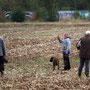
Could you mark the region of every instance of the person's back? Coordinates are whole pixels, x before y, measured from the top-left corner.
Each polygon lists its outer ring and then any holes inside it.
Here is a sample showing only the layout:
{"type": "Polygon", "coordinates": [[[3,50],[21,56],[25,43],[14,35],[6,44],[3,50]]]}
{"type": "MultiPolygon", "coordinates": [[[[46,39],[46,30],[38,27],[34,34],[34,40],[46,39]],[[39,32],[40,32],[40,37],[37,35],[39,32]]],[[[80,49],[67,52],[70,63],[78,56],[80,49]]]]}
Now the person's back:
{"type": "Polygon", "coordinates": [[[80,54],[80,58],[90,58],[90,36],[86,36],[80,39],[81,41],[80,54]]]}

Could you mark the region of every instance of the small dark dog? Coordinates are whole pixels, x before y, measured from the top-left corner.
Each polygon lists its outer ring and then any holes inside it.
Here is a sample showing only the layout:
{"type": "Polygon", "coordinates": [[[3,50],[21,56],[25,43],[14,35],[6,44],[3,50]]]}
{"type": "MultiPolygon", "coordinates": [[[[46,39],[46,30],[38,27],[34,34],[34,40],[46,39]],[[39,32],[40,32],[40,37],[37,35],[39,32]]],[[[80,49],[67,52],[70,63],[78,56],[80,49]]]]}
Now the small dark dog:
{"type": "Polygon", "coordinates": [[[51,57],[50,60],[50,62],[53,62],[53,70],[55,70],[55,66],[58,66],[58,71],[59,69],[59,59],[55,58],[56,57],[51,57]]]}

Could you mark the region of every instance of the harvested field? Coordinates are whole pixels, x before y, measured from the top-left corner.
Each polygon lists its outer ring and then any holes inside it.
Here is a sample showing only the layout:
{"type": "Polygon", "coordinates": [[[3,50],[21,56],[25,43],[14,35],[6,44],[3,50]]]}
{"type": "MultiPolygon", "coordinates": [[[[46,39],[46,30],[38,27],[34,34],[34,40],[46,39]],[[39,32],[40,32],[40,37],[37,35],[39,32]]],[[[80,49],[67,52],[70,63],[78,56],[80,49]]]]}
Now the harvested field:
{"type": "Polygon", "coordinates": [[[84,70],[83,70],[81,79],[78,78],[77,74],[79,63],[79,59],[78,52],[75,46],[80,37],[84,36],[86,30],[90,29],[90,22],[86,21],[76,20],[62,20],[64,21],[56,22],[34,22],[16,23],[0,23],[0,36],[2,36],[4,38],[7,50],[7,57],[9,61],[9,63],[7,64],[5,64],[5,75],[2,79],[2,77],[0,77],[0,90],[65,90],[63,89],[70,90],[90,90],[90,79],[88,79],[85,77],[84,70]],[[70,56],[70,60],[71,64],[72,67],[70,71],[62,71],[63,67],[63,63],[62,56],[61,46],[57,39],[58,34],[62,39],[64,38],[63,34],[68,31],[72,39],[72,44],[71,48],[72,52],[70,56]],[[51,56],[54,56],[60,59],[60,69],[58,72],[57,67],[55,71],[52,70],[52,63],[49,62],[49,60],[51,56]]]}

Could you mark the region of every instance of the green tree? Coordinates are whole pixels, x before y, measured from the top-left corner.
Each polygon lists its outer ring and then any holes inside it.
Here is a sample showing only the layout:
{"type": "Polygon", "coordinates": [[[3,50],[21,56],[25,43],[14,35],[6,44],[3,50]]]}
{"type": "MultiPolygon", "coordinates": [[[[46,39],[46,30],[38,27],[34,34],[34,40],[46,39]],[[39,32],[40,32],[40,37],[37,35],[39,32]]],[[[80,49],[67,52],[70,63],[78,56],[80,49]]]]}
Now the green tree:
{"type": "Polygon", "coordinates": [[[23,22],[25,19],[25,14],[24,10],[20,7],[15,7],[12,12],[11,17],[12,21],[19,22],[23,22]]]}
{"type": "Polygon", "coordinates": [[[19,6],[23,8],[27,11],[27,10],[31,10],[31,0],[16,0],[15,6],[19,6]]]}
{"type": "Polygon", "coordinates": [[[58,20],[57,16],[58,14],[58,10],[56,4],[57,6],[56,1],[57,0],[48,0],[47,7],[46,6],[48,13],[48,17],[49,15],[48,21],[54,21],[58,20]]]}
{"type": "Polygon", "coordinates": [[[2,9],[2,0],[0,0],[0,12],[2,9]]]}

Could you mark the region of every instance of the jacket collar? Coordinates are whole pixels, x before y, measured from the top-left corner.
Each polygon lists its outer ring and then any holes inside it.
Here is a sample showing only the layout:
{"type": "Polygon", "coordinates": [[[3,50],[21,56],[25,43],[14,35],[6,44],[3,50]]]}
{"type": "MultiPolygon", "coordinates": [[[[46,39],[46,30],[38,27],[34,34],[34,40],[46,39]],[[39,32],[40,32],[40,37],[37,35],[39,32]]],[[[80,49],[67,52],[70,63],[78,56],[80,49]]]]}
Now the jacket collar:
{"type": "Polygon", "coordinates": [[[65,37],[64,39],[71,38],[69,37],[65,37]]]}

